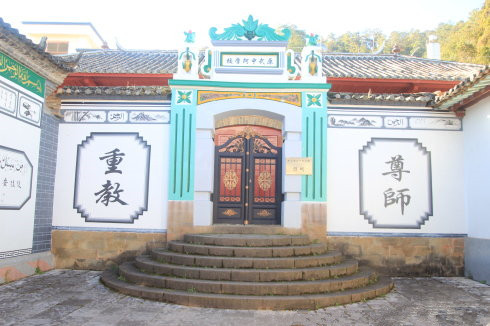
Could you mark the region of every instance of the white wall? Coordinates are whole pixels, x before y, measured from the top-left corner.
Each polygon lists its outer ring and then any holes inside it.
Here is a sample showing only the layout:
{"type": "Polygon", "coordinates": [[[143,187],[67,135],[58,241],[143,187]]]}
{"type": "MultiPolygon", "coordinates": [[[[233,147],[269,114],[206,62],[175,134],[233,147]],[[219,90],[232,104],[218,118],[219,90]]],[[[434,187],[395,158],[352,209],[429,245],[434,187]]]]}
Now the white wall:
{"type": "Polygon", "coordinates": [[[467,109],[466,114],[463,120],[464,124],[464,152],[465,166],[464,170],[465,176],[465,190],[466,212],[468,223],[468,236],[477,238],[490,239],[490,215],[489,210],[490,192],[488,188],[490,184],[490,172],[489,168],[490,156],[490,98],[486,98],[475,105],[467,109]]]}
{"type": "MultiPolygon", "coordinates": [[[[362,233],[366,232],[385,233],[424,233],[463,234],[467,232],[464,216],[463,137],[461,131],[450,130],[415,130],[407,128],[395,130],[383,127],[383,117],[394,116],[406,117],[404,125],[408,126],[408,117],[436,117],[430,123],[437,123],[445,115],[426,113],[400,113],[400,110],[387,111],[353,111],[329,108],[329,120],[333,115],[346,114],[345,120],[350,120],[350,115],[363,116],[371,119],[380,128],[361,128],[329,127],[327,134],[327,232],[343,232],[362,233]],[[406,211],[403,216],[397,211],[393,210],[382,218],[397,227],[375,227],[360,212],[359,151],[373,138],[415,138],[431,153],[432,191],[432,203],[433,215],[419,228],[406,227],[411,221],[420,218],[418,212],[406,211]]],[[[390,165],[385,163],[398,152],[396,148],[380,150],[385,152],[378,160],[380,168],[390,171],[390,165]]],[[[404,178],[414,177],[414,172],[425,166],[419,162],[417,166],[410,165],[414,161],[405,156],[405,170],[411,170],[411,174],[404,174],[404,178]]],[[[383,210],[383,191],[374,193],[367,193],[370,202],[378,202],[383,210]]],[[[425,187],[427,179],[419,176],[414,180],[409,188],[413,190],[421,185],[425,187]]],[[[367,170],[362,173],[370,178],[375,172],[381,183],[391,176],[382,176],[380,171],[367,170]]],[[[406,206],[408,210],[415,205],[427,205],[423,203],[416,203],[417,193],[412,193],[412,203],[406,206]]],[[[449,125],[447,128],[454,129],[458,126],[449,125]]],[[[381,188],[374,183],[374,189],[381,188]]],[[[385,209],[393,209],[394,205],[385,209]]],[[[447,114],[446,117],[455,117],[447,114]]],[[[337,122],[341,119],[337,116],[337,122]]]]}
{"type": "MultiPolygon", "coordinates": [[[[58,155],[55,188],[53,227],[58,228],[102,228],[160,230],[166,230],[167,204],[169,134],[170,126],[168,122],[164,123],[61,123],[59,130],[58,155]],[[105,210],[111,214],[107,216],[108,221],[100,222],[100,216],[85,218],[74,207],[75,174],[77,169],[77,150],[79,145],[93,133],[117,133],[109,136],[111,144],[108,148],[119,148],[126,155],[118,168],[123,169],[123,174],[130,177],[120,182],[120,189],[124,189],[119,198],[130,205],[125,206],[117,202],[109,202],[105,210]],[[137,160],[144,160],[141,151],[135,151],[135,145],[128,146],[128,139],[123,137],[118,140],[118,133],[138,133],[142,140],[151,146],[150,159],[147,210],[131,222],[126,211],[141,191],[141,180],[145,175],[138,164],[137,160]],[[131,191],[136,191],[135,195],[131,196],[131,191]]],[[[94,172],[84,173],[82,182],[89,186],[80,188],[84,193],[79,195],[84,206],[94,216],[93,209],[105,209],[101,201],[97,204],[95,193],[100,190],[107,179],[112,179],[114,184],[122,174],[101,174],[98,167],[101,163],[103,169],[107,168],[105,160],[94,159],[93,165],[82,160],[83,164],[79,169],[94,172]],[[94,189],[89,192],[85,189],[94,189]]],[[[128,104],[124,106],[113,105],[61,107],[67,109],[78,111],[104,112],[103,110],[126,112],[133,110],[160,111],[169,111],[169,106],[158,106],[141,108],[135,105],[128,104]]],[[[69,116],[65,112],[65,120],[69,116]]]]}
{"type": "MultiPolygon", "coordinates": [[[[24,152],[28,159],[32,165],[32,184],[30,193],[30,197],[20,209],[5,209],[5,204],[12,200],[8,197],[16,195],[8,189],[10,185],[4,186],[5,178],[9,178],[9,172],[6,171],[5,166],[6,160],[13,159],[2,155],[0,157],[0,163],[2,167],[0,171],[0,197],[0,241],[0,252],[7,252],[22,249],[31,249],[33,242],[33,232],[37,186],[37,182],[40,136],[41,130],[39,127],[21,120],[19,113],[20,97],[26,97],[31,101],[35,101],[39,109],[41,108],[43,99],[29,92],[4,78],[0,77],[0,87],[3,95],[0,104],[0,145],[8,150],[3,149],[1,153],[8,153],[10,149],[24,152]],[[15,112],[9,113],[4,106],[14,107],[6,104],[4,96],[8,93],[15,100],[15,112]]],[[[14,179],[17,180],[13,174],[8,182],[14,179]]],[[[22,183],[20,187],[27,187],[27,185],[22,183]]],[[[40,117],[41,112],[38,111],[36,115],[40,117]]]]}

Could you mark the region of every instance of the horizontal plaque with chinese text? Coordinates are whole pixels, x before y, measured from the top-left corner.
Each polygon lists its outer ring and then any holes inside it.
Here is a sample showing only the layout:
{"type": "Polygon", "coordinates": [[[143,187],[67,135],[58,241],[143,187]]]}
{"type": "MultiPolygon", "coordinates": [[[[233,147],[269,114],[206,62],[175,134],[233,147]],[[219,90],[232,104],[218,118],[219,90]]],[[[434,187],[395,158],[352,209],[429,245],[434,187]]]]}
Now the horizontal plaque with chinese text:
{"type": "Polygon", "coordinates": [[[289,175],[312,175],[313,167],[313,162],[312,157],[298,157],[296,158],[292,157],[290,158],[286,158],[286,174],[289,175]]]}

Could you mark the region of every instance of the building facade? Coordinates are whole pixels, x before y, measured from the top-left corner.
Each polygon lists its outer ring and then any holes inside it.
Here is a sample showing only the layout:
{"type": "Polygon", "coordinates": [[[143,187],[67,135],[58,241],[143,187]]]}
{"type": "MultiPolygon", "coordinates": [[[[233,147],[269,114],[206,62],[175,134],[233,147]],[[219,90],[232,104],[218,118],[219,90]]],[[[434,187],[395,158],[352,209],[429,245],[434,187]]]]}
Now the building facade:
{"type": "MultiPolygon", "coordinates": [[[[76,69],[60,82],[53,98],[58,101],[61,120],[52,129],[48,121],[41,130],[54,130],[56,163],[50,178],[54,190],[51,198],[39,204],[50,207],[51,251],[56,267],[101,269],[170,240],[179,239],[186,233],[220,232],[230,225],[241,225],[245,228],[273,228],[284,233],[302,233],[331,245],[384,273],[395,275],[462,275],[465,263],[473,269],[472,275],[484,279],[489,276],[482,272],[490,236],[483,231],[485,222],[478,168],[488,155],[485,139],[488,117],[487,84],[488,68],[476,65],[391,55],[324,54],[313,35],[301,54],[287,49],[288,30],[278,32],[250,18],[221,32],[210,28],[211,47],[205,51],[194,48],[192,32],[187,33],[187,41],[179,51],[143,51],[97,50],[60,58],[76,69]],[[463,106],[458,104],[468,97],[474,100],[463,106]],[[481,81],[480,88],[473,93],[472,87],[481,81]],[[437,97],[434,92],[447,92],[443,97],[437,97]],[[460,82],[471,76],[471,81],[460,82]]],[[[19,150],[25,147],[24,143],[13,145],[2,141],[1,145],[19,150]]]]}

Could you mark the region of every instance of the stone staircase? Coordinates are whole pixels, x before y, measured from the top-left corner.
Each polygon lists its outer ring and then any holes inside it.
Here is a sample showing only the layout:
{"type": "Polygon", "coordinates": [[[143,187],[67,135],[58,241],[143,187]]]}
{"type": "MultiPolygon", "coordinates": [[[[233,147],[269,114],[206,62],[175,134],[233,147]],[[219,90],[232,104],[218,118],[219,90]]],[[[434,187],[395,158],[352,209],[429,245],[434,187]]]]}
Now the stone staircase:
{"type": "Polygon", "coordinates": [[[345,260],[338,251],[328,251],[324,243],[312,243],[308,237],[300,235],[258,234],[186,234],[183,241],[168,241],[168,249],[153,249],[150,254],[137,257],[134,261],[121,264],[117,271],[107,271],[102,274],[101,281],[110,288],[128,295],[149,299],[190,306],[235,309],[269,309],[274,310],[297,309],[317,309],[323,307],[361,301],[388,293],[393,287],[392,280],[385,278],[380,278],[372,271],[359,269],[357,260],[345,260]]]}

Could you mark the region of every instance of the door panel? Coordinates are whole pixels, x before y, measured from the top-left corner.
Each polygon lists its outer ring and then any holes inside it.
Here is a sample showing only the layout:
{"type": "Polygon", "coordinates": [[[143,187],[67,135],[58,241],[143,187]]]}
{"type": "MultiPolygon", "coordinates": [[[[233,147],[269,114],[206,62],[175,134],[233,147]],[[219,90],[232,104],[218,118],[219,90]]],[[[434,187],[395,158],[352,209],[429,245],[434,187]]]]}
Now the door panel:
{"type": "Polygon", "coordinates": [[[227,141],[223,140],[229,130],[222,134],[217,133],[216,138],[215,163],[214,223],[248,224],[276,224],[280,223],[281,185],[281,147],[273,144],[269,138],[275,143],[281,144],[280,131],[273,129],[268,131],[270,137],[265,137],[257,134],[255,130],[240,133],[234,136],[227,136],[227,141]]]}

